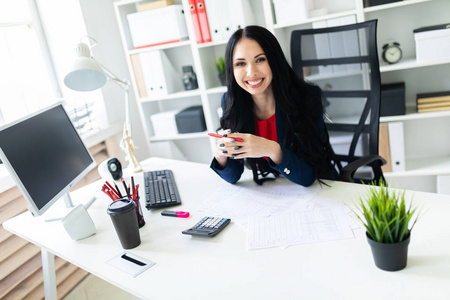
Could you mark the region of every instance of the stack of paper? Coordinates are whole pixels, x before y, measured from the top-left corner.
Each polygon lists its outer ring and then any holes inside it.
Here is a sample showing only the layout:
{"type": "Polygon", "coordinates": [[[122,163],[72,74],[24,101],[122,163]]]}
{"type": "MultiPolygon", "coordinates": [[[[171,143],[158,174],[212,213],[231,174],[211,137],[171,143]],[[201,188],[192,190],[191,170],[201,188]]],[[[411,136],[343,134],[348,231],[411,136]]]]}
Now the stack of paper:
{"type": "Polygon", "coordinates": [[[209,214],[227,217],[247,231],[247,249],[252,250],[273,247],[286,247],[291,245],[354,238],[352,228],[359,228],[354,219],[349,216],[350,209],[336,200],[321,198],[309,189],[296,185],[273,186],[269,188],[263,186],[253,187],[249,185],[231,186],[217,189],[198,209],[209,214]]]}

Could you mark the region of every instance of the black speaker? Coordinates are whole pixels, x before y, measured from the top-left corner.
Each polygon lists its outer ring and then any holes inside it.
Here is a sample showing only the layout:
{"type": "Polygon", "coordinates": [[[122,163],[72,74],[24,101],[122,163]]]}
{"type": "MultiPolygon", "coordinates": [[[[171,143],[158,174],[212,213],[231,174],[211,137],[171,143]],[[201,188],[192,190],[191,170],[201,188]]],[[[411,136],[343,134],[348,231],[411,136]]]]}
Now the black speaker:
{"type": "Polygon", "coordinates": [[[403,82],[397,83],[385,84],[381,86],[381,99],[380,112],[380,116],[386,116],[405,115],[405,83],[403,82]]]}
{"type": "Polygon", "coordinates": [[[111,174],[114,180],[118,180],[119,179],[123,176],[122,167],[120,161],[116,158],[112,158],[107,161],[107,166],[108,170],[111,174]]]}

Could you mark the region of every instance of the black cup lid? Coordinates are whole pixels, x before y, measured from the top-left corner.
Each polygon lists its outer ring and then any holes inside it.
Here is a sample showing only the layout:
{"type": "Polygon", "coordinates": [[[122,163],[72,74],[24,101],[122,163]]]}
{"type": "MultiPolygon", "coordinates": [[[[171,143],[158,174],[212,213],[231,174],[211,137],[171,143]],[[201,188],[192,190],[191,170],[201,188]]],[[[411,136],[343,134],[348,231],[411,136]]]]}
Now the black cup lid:
{"type": "Polygon", "coordinates": [[[110,215],[122,214],[127,212],[136,208],[136,206],[135,202],[127,198],[124,198],[111,202],[108,207],[107,212],[110,215]]]}

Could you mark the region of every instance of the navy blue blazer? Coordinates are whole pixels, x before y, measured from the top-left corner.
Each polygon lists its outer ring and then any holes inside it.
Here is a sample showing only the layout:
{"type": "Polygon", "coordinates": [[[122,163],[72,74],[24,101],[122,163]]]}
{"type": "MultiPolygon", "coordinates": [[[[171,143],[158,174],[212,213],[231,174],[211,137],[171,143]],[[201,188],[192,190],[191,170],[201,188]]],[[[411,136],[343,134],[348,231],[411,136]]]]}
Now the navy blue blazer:
{"type": "MultiPolygon", "coordinates": [[[[291,181],[302,186],[309,186],[314,183],[315,179],[312,168],[305,161],[290,150],[283,146],[286,138],[286,126],[277,104],[276,109],[276,121],[277,141],[281,148],[283,155],[282,160],[280,164],[275,164],[269,159],[268,165],[270,169],[283,175],[291,181]]],[[[228,158],[227,166],[221,170],[220,166],[214,157],[210,167],[223,179],[230,183],[236,183],[240,178],[244,170],[244,159],[234,159],[228,158]]],[[[322,117],[318,122],[319,128],[322,132],[325,126],[322,117]]]]}

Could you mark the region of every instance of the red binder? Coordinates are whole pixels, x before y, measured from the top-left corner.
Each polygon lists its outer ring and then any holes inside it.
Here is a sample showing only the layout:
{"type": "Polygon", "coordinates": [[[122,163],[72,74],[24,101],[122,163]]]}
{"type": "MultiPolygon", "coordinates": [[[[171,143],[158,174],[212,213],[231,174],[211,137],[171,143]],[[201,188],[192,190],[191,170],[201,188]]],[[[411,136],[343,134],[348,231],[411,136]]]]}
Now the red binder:
{"type": "Polygon", "coordinates": [[[190,13],[191,13],[192,20],[195,33],[197,44],[200,44],[204,42],[202,36],[197,10],[197,7],[196,0],[189,0],[190,13]]]}
{"type": "Polygon", "coordinates": [[[197,13],[199,21],[201,31],[203,40],[203,42],[212,42],[211,37],[208,20],[204,0],[195,0],[197,4],[197,13]]]}

